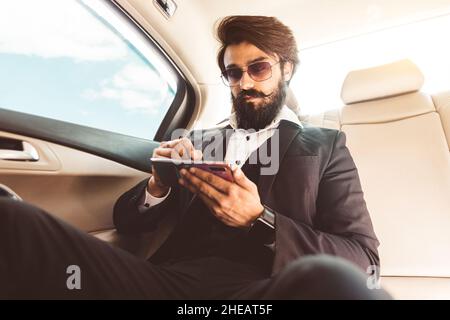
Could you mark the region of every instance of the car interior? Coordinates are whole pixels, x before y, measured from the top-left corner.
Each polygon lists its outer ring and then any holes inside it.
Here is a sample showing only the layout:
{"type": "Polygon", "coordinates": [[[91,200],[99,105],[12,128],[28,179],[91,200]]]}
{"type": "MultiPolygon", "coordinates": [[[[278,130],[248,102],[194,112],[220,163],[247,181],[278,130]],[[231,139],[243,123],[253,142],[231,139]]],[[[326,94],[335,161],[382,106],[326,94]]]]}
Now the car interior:
{"type": "MultiPolygon", "coordinates": [[[[149,159],[158,142],[168,139],[175,128],[191,129],[213,127],[229,115],[231,108],[229,89],[222,84],[216,58],[218,43],[214,35],[214,28],[220,18],[234,14],[268,15],[277,17],[293,29],[300,48],[299,56],[301,61],[297,73],[301,75],[311,56],[330,45],[341,44],[345,47],[348,40],[382,32],[393,32],[401,27],[450,17],[450,1],[345,1],[339,2],[282,0],[278,1],[142,0],[86,1],[66,0],[74,3],[91,18],[113,30],[125,44],[162,74],[169,73],[167,88],[171,88],[170,103],[157,116],[150,112],[138,114],[140,109],[123,108],[127,112],[134,112],[147,123],[153,121],[154,130],[146,136],[81,122],[59,116],[51,117],[58,112],[40,113],[39,109],[15,108],[13,91],[17,88],[16,96],[28,95],[33,102],[33,86],[21,87],[13,75],[8,81],[12,86],[0,90],[0,195],[31,203],[112,245],[121,247],[143,258],[148,258],[163,239],[153,237],[151,233],[134,236],[121,236],[114,230],[112,219],[113,205],[120,195],[151,174],[149,159]],[[117,25],[126,24],[127,32],[117,25]]],[[[428,64],[403,53],[389,58],[377,57],[372,61],[358,63],[354,68],[340,67],[338,82],[330,75],[335,91],[321,88],[303,90],[302,81],[294,79],[289,88],[286,103],[306,125],[342,130],[346,134],[348,147],[357,166],[368,208],[380,243],[381,285],[396,299],[450,299],[450,108],[450,80],[450,64],[439,65],[442,61],[426,55],[428,64]],[[427,73],[430,64],[443,75],[443,84],[435,91],[426,85],[435,82],[435,73],[427,73]],[[334,101],[312,113],[309,104],[320,105],[323,101],[334,101]]],[[[86,100],[93,105],[103,98],[128,103],[125,89],[119,97],[106,89],[107,84],[120,89],[128,78],[118,76],[110,82],[102,82],[99,93],[91,93],[86,100]]],[[[317,54],[318,59],[339,65],[341,58],[346,61],[362,59],[352,46],[342,57],[330,48],[327,56],[317,54]]],[[[13,46],[9,49],[0,45],[0,61],[8,55],[25,55],[13,46]]],[[[307,74],[317,86],[328,75],[313,71],[307,74]]],[[[113,113],[124,127],[133,127],[134,123],[125,116],[113,113]]],[[[434,52],[450,50],[446,47],[427,48],[434,52]]],[[[0,34],[0,43],[9,39],[3,30],[0,34]]],[[[92,57],[90,64],[100,63],[92,57]]],[[[60,109],[71,108],[60,104],[60,109]]],[[[140,105],[136,98],[131,102],[140,105]]]]}

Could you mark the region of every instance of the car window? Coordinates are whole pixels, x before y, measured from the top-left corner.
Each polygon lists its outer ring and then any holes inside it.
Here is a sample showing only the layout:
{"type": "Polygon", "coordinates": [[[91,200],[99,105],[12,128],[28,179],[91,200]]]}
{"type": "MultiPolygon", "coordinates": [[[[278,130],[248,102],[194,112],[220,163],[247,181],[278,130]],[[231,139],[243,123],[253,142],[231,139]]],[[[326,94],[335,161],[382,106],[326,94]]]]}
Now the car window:
{"type": "Polygon", "coordinates": [[[319,45],[303,45],[299,56],[301,63],[292,81],[291,86],[297,97],[304,114],[315,114],[328,110],[342,107],[343,103],[340,96],[341,87],[348,72],[352,70],[368,68],[404,59],[409,59],[415,63],[423,73],[425,77],[425,82],[422,90],[431,93],[448,90],[450,86],[450,46],[448,41],[442,41],[441,34],[450,28],[450,14],[446,13],[437,17],[425,18],[398,26],[386,28],[377,31],[319,45]]]}
{"type": "Polygon", "coordinates": [[[8,109],[147,139],[153,139],[176,94],[176,81],[165,62],[155,54],[152,45],[136,35],[136,31],[130,25],[119,19],[118,14],[103,1],[95,0],[84,1],[68,0],[42,0],[38,1],[17,0],[4,2],[0,11],[0,108],[8,109]]]}

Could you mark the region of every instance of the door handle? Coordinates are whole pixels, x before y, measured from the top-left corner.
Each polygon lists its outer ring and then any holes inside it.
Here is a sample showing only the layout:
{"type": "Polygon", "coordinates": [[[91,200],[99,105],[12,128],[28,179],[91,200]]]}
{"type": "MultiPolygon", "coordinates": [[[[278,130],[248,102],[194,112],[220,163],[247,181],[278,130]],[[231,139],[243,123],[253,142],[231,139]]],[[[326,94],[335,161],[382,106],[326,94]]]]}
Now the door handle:
{"type": "Polygon", "coordinates": [[[0,150],[0,160],[21,161],[30,161],[35,162],[39,160],[39,155],[37,151],[30,143],[23,141],[22,142],[23,150],[1,149],[0,150]]]}

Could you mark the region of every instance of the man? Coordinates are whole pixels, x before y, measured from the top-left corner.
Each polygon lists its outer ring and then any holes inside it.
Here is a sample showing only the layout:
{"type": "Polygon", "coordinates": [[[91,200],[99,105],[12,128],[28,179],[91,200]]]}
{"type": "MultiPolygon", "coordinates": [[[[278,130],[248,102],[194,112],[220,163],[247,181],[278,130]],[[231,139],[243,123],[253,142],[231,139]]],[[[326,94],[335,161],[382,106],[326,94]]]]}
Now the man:
{"type": "Polygon", "coordinates": [[[2,210],[0,240],[2,248],[1,293],[7,297],[106,298],[202,299],[319,298],[388,298],[383,290],[370,290],[367,285],[368,275],[357,269],[376,268],[379,264],[377,249],[378,244],[363,197],[356,168],[346,147],[344,134],[337,131],[303,126],[284,104],[286,89],[298,63],[296,43],[290,29],[273,17],[233,16],[223,19],[218,28],[218,37],[222,45],[218,55],[218,62],[225,82],[231,89],[233,111],[228,123],[221,127],[193,132],[187,137],[164,142],[154,150],[153,157],[223,160],[233,163],[233,183],[200,169],[182,170],[179,184],[171,187],[164,185],[155,169],[153,175],[120,197],[114,209],[114,223],[119,233],[138,234],[151,231],[162,233],[162,225],[168,221],[171,228],[154,254],[146,261],[109,246],[55,219],[35,208],[15,202],[1,201],[2,210]],[[65,268],[69,265],[79,265],[83,277],[81,290],[67,290],[65,268]],[[270,151],[270,163],[265,162],[262,150],[270,151]]]}

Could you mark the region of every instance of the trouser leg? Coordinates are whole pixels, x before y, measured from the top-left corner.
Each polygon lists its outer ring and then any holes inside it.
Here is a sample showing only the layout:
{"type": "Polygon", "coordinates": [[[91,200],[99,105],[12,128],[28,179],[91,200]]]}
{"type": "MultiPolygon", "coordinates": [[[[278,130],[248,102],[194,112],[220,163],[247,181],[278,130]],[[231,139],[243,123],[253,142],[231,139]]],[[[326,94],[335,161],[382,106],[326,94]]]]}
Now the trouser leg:
{"type": "Polygon", "coordinates": [[[382,289],[370,289],[367,281],[369,276],[348,261],[334,256],[324,255],[317,255],[313,256],[307,256],[294,261],[287,266],[279,273],[271,278],[260,281],[256,281],[237,294],[234,298],[259,299],[340,299],[360,299],[364,300],[381,299],[391,299],[390,295],[382,289]]]}
{"type": "Polygon", "coordinates": [[[29,204],[0,198],[0,298],[54,298],[58,299],[85,298],[120,298],[183,299],[191,295],[197,284],[193,278],[181,273],[175,272],[153,265],[122,250],[114,248],[29,204]],[[76,287],[77,283],[81,284],[81,290],[76,287]],[[80,282],[76,281],[79,274],[80,282]]]}

